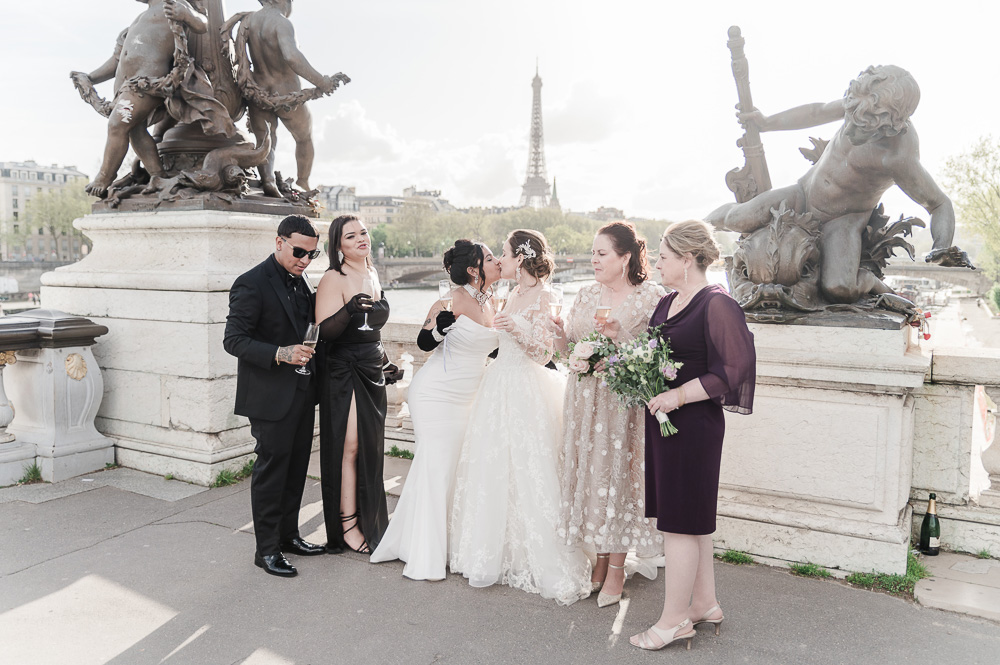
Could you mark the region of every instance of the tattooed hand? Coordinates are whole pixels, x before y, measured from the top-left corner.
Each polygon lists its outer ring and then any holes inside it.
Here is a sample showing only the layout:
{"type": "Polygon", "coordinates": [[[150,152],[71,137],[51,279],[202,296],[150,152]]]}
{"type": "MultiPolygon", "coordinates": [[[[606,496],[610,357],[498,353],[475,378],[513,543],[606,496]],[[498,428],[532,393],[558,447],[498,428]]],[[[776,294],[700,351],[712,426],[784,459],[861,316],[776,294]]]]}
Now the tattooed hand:
{"type": "Polygon", "coordinates": [[[284,363],[296,365],[305,365],[315,352],[314,349],[304,345],[291,345],[293,346],[280,347],[277,352],[276,356],[276,360],[279,364],[284,363]]]}

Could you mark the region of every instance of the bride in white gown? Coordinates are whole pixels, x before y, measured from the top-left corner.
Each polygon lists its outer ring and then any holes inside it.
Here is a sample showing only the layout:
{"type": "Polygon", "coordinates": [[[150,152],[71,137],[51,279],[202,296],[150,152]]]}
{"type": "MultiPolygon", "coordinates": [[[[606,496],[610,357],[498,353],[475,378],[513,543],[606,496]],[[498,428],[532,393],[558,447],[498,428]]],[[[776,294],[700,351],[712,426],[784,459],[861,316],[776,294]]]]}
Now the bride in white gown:
{"type": "Polygon", "coordinates": [[[553,355],[553,329],[549,318],[553,296],[545,281],[554,267],[544,237],[535,231],[517,230],[508,237],[501,260],[501,278],[514,278],[519,282],[505,308],[494,320],[494,327],[501,329],[499,358],[487,368],[472,409],[459,460],[451,518],[451,571],[463,574],[476,588],[501,583],[568,605],[591,594],[590,561],[583,552],[566,545],[558,536],[561,494],[558,473],[562,431],[562,402],[566,379],[543,366],[553,355]]]}
{"type": "Polygon", "coordinates": [[[369,560],[374,563],[399,559],[406,562],[402,575],[415,580],[440,580],[445,578],[449,551],[447,526],[455,479],[455,470],[472,402],[486,368],[486,357],[498,346],[498,334],[490,328],[495,311],[486,291],[500,276],[497,260],[485,245],[461,239],[445,254],[444,264],[457,287],[452,291],[454,316],[442,312],[440,300],[430,311],[418,341],[422,350],[433,348],[441,339],[439,328],[454,321],[443,340],[414,377],[407,393],[416,442],[416,452],[400,498],[386,531],[369,560]]]}

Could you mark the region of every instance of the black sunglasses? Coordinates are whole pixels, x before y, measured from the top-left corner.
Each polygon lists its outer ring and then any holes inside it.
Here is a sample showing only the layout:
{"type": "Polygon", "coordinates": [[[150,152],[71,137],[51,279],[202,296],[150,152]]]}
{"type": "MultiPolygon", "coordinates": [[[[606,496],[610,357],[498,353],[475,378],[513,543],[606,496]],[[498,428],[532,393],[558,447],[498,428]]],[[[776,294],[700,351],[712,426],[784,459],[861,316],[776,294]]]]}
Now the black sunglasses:
{"type": "Polygon", "coordinates": [[[317,249],[309,251],[303,248],[297,247],[291,244],[288,238],[281,236],[280,237],[288,243],[288,244],[292,249],[293,258],[299,259],[308,256],[310,260],[316,260],[321,254],[321,250],[317,249]]]}

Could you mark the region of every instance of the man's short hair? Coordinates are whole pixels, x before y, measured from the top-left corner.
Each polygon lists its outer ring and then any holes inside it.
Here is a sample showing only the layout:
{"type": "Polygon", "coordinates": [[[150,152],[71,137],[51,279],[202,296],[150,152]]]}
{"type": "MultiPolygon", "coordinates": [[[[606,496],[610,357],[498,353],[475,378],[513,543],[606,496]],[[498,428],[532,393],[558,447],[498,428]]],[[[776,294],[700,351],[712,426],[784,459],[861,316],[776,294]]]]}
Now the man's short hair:
{"type": "Polygon", "coordinates": [[[305,236],[312,237],[318,237],[318,233],[311,221],[307,218],[301,215],[290,215],[283,219],[279,225],[277,231],[277,236],[288,237],[295,233],[305,236]]]}

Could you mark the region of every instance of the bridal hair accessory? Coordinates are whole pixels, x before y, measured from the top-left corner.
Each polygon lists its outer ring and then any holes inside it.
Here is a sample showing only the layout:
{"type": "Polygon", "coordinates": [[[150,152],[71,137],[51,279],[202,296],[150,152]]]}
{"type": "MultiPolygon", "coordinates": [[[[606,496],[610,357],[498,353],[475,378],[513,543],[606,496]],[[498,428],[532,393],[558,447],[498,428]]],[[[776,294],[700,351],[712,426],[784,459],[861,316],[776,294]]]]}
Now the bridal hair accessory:
{"type": "Polygon", "coordinates": [[[522,251],[518,252],[524,257],[533,259],[537,256],[536,252],[530,245],[530,241],[527,240],[520,245],[516,248],[522,251]]]}
{"type": "Polygon", "coordinates": [[[484,310],[486,303],[490,299],[490,295],[475,289],[467,284],[462,287],[476,300],[480,307],[481,311],[484,310]]]}

